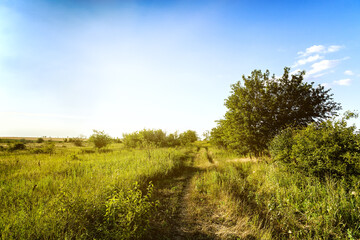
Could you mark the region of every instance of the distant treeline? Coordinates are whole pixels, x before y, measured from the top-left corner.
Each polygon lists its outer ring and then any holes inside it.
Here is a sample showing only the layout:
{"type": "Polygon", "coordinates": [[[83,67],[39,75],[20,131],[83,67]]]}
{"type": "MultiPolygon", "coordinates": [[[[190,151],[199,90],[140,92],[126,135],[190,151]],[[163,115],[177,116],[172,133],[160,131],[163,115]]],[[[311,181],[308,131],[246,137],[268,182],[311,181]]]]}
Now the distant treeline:
{"type": "Polygon", "coordinates": [[[156,130],[152,130],[144,129],[145,130],[138,131],[131,133],[127,134],[123,134],[123,138],[122,141],[126,147],[131,147],[131,148],[151,146],[160,147],[169,147],[182,146],[190,144],[198,140],[198,137],[196,131],[188,130],[182,133],[178,134],[177,132],[169,134],[160,129],[156,130]]]}

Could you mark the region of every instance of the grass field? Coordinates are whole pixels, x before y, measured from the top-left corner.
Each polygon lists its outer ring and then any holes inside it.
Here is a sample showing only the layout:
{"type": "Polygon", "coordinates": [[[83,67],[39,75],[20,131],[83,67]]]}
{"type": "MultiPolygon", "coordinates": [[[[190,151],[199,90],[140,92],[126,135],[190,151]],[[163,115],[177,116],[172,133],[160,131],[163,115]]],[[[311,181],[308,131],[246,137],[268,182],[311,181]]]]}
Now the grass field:
{"type": "Polygon", "coordinates": [[[139,219],[139,216],[148,219],[146,211],[154,207],[150,199],[146,199],[146,189],[150,186],[148,182],[163,178],[181,167],[186,158],[186,150],[164,149],[132,150],[122,149],[120,145],[114,145],[105,152],[88,153],[92,149],[73,147],[69,144],[57,144],[54,154],[33,154],[28,150],[19,151],[14,153],[3,152],[0,156],[0,231],[3,239],[42,239],[87,238],[107,238],[111,235],[115,238],[130,238],[140,236],[145,229],[147,219],[139,219]],[[118,224],[120,228],[125,226],[129,229],[127,233],[113,233],[118,224]],[[133,203],[121,205],[128,198],[133,198],[133,203]],[[138,195],[143,192],[144,196],[138,195]],[[123,216],[129,218],[124,220],[123,216]]]}
{"type": "Polygon", "coordinates": [[[254,159],[244,158],[231,152],[202,145],[196,147],[127,149],[121,144],[113,144],[105,150],[96,150],[86,142],[81,148],[69,143],[57,142],[51,153],[34,153],[34,149],[42,147],[47,143],[26,143],[26,149],[10,152],[4,150],[0,152],[0,231],[2,239],[360,239],[360,180],[354,177],[352,184],[330,179],[322,181],[288,169],[282,165],[271,163],[269,159],[254,159]]]}

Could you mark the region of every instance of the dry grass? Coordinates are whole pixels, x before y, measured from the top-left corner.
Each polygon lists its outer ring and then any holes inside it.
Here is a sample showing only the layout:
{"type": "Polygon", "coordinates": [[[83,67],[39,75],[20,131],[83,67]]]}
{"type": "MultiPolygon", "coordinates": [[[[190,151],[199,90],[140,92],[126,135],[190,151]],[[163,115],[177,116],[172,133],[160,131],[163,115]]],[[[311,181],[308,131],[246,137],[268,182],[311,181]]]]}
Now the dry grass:
{"type": "Polygon", "coordinates": [[[48,140],[55,141],[64,141],[64,138],[60,138],[44,137],[46,138],[42,137],[0,137],[0,139],[18,140],[25,139],[25,140],[36,141],[38,138],[42,138],[46,141],[50,141],[48,140]]]}

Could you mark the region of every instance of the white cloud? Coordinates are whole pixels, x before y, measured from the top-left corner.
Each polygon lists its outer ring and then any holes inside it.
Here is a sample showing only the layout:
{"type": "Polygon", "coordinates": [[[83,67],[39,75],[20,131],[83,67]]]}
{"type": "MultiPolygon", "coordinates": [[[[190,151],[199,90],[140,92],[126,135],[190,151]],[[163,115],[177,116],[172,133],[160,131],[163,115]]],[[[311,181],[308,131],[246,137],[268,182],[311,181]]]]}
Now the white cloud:
{"type": "Polygon", "coordinates": [[[351,76],[355,74],[350,70],[347,70],[343,73],[346,75],[347,75],[351,76]]]}
{"type": "Polygon", "coordinates": [[[314,45],[306,49],[305,52],[300,51],[299,53],[298,51],[298,55],[302,56],[300,57],[305,57],[315,53],[319,53],[322,54],[336,52],[343,48],[345,46],[336,45],[332,45],[328,47],[326,47],[323,45],[314,45]]]}
{"type": "Polygon", "coordinates": [[[316,55],[310,56],[306,58],[298,60],[294,66],[293,67],[304,65],[307,63],[313,62],[319,60],[323,58],[323,56],[321,56],[318,54],[316,55]]]}
{"type": "Polygon", "coordinates": [[[336,81],[333,82],[334,84],[344,86],[349,86],[351,82],[351,79],[347,78],[348,79],[343,79],[336,81]]]}
{"type": "Polygon", "coordinates": [[[323,76],[327,74],[329,74],[329,72],[324,72],[326,73],[320,73],[313,76],[311,77],[314,78],[318,78],[323,76]]]}
{"type": "Polygon", "coordinates": [[[312,69],[307,73],[311,75],[313,74],[324,71],[325,70],[333,68],[338,65],[341,60],[322,60],[322,61],[315,63],[311,65],[312,69]]]}
{"type": "Polygon", "coordinates": [[[343,46],[337,45],[332,45],[328,47],[327,52],[336,52],[340,50],[342,47],[343,49],[343,46]]]}
{"type": "Polygon", "coordinates": [[[326,52],[326,47],[322,45],[314,45],[310,47],[305,50],[305,52],[298,52],[299,55],[303,56],[307,56],[314,53],[321,53],[326,52]]]}

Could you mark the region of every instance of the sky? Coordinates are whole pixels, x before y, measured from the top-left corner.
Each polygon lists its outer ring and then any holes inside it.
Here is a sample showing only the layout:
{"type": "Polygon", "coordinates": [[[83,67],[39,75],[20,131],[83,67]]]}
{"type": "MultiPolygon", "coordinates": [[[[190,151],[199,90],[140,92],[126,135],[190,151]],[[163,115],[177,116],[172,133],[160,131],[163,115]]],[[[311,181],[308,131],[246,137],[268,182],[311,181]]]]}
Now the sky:
{"type": "MultiPolygon", "coordinates": [[[[177,131],[194,130],[200,135],[216,126],[215,120],[222,119],[226,111],[224,101],[230,94],[230,86],[255,69],[266,70],[281,77],[284,67],[291,67],[291,71],[306,70],[306,80],[330,88],[335,101],[341,103],[343,110],[359,111],[360,95],[360,0],[322,1],[224,1],[166,1],[58,0],[0,0],[0,136],[36,137],[41,136],[61,137],[90,136],[93,129],[102,130],[114,137],[119,137],[123,134],[143,129],[163,129],[169,133],[177,131]]],[[[360,120],[355,120],[356,125],[360,126],[360,120]]]]}

